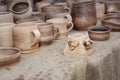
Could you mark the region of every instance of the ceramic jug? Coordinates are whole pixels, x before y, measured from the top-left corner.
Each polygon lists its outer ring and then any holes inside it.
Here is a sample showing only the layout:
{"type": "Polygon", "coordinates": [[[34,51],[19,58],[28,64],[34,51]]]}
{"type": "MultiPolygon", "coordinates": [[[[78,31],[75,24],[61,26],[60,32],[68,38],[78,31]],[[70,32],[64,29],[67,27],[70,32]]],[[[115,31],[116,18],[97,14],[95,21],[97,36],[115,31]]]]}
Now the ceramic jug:
{"type": "Polygon", "coordinates": [[[97,20],[96,15],[96,11],[95,4],[91,2],[74,2],[73,7],[73,16],[72,14],[73,18],[74,28],[77,30],[87,30],[88,27],[93,26],[96,24],[97,20]]]}
{"type": "Polygon", "coordinates": [[[72,21],[67,20],[69,19],[61,18],[53,18],[55,19],[50,19],[46,21],[49,23],[53,23],[54,25],[54,27],[58,28],[59,34],[56,38],[56,39],[60,39],[68,37],[67,36],[67,34],[71,29],[72,31],[73,25],[72,21]]]}
{"type": "Polygon", "coordinates": [[[41,46],[46,45],[47,45],[51,44],[54,39],[57,35],[58,33],[58,29],[54,27],[55,26],[51,23],[37,23],[39,24],[35,24],[37,25],[39,30],[41,34],[40,43],[41,46]]]}
{"type": "Polygon", "coordinates": [[[39,44],[40,34],[39,30],[38,30],[36,25],[30,22],[26,22],[18,24],[17,24],[15,28],[14,26],[13,32],[14,46],[15,47],[20,48],[22,51],[22,53],[31,53],[37,51],[39,44]]]}
{"type": "Polygon", "coordinates": [[[88,34],[84,33],[80,34],[82,33],[75,33],[73,34],[68,36],[68,41],[67,42],[63,53],[65,54],[63,55],[70,56],[87,56],[91,55],[93,51],[92,47],[92,43],[93,43],[89,38],[88,34]]]}
{"type": "Polygon", "coordinates": [[[15,27],[15,24],[13,23],[0,23],[0,47],[13,47],[13,27],[15,27]]]}

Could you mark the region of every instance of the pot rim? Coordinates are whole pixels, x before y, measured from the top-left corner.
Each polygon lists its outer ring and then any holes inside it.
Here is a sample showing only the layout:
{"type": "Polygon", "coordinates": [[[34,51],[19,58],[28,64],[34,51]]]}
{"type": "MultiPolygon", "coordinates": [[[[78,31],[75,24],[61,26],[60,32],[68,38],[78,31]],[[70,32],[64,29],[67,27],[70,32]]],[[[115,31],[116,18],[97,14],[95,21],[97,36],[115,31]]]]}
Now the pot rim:
{"type": "Polygon", "coordinates": [[[88,32],[97,33],[104,33],[102,34],[111,32],[111,28],[110,27],[102,26],[108,28],[108,30],[104,31],[94,31],[91,29],[97,28],[95,26],[92,26],[88,27],[88,32]]]}

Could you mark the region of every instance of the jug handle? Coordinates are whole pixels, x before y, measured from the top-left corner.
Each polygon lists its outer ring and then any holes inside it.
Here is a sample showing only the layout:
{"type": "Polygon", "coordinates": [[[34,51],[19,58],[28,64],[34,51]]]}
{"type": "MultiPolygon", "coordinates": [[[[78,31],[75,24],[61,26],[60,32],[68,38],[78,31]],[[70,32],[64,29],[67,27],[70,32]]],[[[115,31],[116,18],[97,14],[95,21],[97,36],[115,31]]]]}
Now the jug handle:
{"type": "Polygon", "coordinates": [[[56,39],[59,34],[59,32],[58,28],[54,27],[54,39],[56,39]]]}
{"type": "Polygon", "coordinates": [[[31,45],[32,48],[34,46],[41,41],[40,40],[41,35],[39,31],[37,30],[33,30],[32,33],[33,34],[35,38],[32,44],[31,45]]]}
{"type": "Polygon", "coordinates": [[[64,18],[66,18],[70,21],[72,21],[72,19],[71,15],[66,13],[64,16],[64,18]]]}
{"type": "Polygon", "coordinates": [[[68,31],[67,29],[68,32],[73,29],[73,22],[71,21],[69,21],[67,27],[68,31]],[[72,24],[71,25],[71,26],[68,25],[72,24]]]}
{"type": "Polygon", "coordinates": [[[71,11],[69,7],[65,7],[63,8],[69,12],[69,14],[71,14],[71,11]]]}

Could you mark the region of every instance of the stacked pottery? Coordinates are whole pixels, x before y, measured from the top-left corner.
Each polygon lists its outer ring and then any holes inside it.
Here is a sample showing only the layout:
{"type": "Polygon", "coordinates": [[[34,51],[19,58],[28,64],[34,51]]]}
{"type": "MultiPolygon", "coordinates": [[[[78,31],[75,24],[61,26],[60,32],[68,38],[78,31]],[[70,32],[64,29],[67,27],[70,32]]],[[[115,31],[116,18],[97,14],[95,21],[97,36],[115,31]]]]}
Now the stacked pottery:
{"type": "Polygon", "coordinates": [[[38,23],[37,25],[39,30],[41,34],[40,43],[41,46],[46,45],[47,45],[51,44],[53,40],[54,40],[58,33],[58,29],[54,27],[55,26],[51,23],[38,23]]]}
{"type": "Polygon", "coordinates": [[[21,49],[22,53],[31,53],[37,51],[39,44],[40,34],[39,30],[38,30],[36,25],[30,22],[26,22],[18,24],[17,23],[16,27],[14,27],[13,31],[14,41],[14,47],[19,48],[21,49]]]}
{"type": "Polygon", "coordinates": [[[87,30],[88,27],[95,25],[97,21],[96,16],[96,11],[95,4],[91,2],[83,2],[85,3],[79,2],[74,2],[73,7],[73,18],[74,28],[77,30],[87,30]]]}
{"type": "Polygon", "coordinates": [[[7,12],[0,12],[0,23],[13,23],[13,13],[7,12]]]}
{"type": "Polygon", "coordinates": [[[32,15],[32,9],[31,2],[28,0],[11,0],[9,3],[8,8],[9,6],[9,11],[13,12],[14,17],[15,19],[19,19],[30,18],[32,15]]]}
{"type": "Polygon", "coordinates": [[[62,39],[67,37],[67,34],[71,29],[72,31],[73,25],[72,21],[67,20],[69,19],[61,18],[53,18],[55,19],[50,19],[46,21],[49,23],[53,23],[54,25],[54,27],[58,28],[59,33],[57,37],[55,38],[58,39],[62,39]]]}
{"type": "Polygon", "coordinates": [[[0,26],[0,47],[13,47],[13,30],[12,32],[13,28],[14,26],[15,28],[15,24],[13,23],[1,23],[0,26]]]}

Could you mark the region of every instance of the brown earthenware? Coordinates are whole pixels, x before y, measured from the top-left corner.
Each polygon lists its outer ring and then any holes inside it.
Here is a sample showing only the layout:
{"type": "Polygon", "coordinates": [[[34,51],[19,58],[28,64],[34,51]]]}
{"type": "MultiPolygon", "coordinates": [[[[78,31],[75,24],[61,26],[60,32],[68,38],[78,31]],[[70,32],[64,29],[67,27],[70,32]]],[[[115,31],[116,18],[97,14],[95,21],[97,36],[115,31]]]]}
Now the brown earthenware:
{"type": "Polygon", "coordinates": [[[91,40],[98,41],[103,41],[108,40],[110,36],[111,28],[103,26],[98,27],[97,25],[97,27],[93,26],[88,28],[88,33],[91,40]]]}
{"type": "Polygon", "coordinates": [[[85,3],[78,2],[74,2],[73,7],[73,16],[72,14],[73,18],[74,28],[77,30],[87,30],[88,27],[91,26],[95,25],[97,21],[96,16],[96,11],[95,4],[91,2],[83,2],[85,3]]]}
{"type": "Polygon", "coordinates": [[[0,47],[13,47],[13,27],[15,27],[15,24],[13,23],[1,23],[0,26],[0,47]]]}
{"type": "Polygon", "coordinates": [[[58,32],[58,29],[53,27],[55,26],[51,23],[38,23],[37,25],[39,30],[41,34],[40,43],[40,45],[48,45],[52,43],[53,39],[57,36],[58,32]]]}
{"type": "Polygon", "coordinates": [[[48,1],[43,1],[41,2],[37,2],[36,4],[36,8],[38,12],[41,12],[41,8],[43,7],[52,5],[52,2],[48,1]]]}
{"type": "Polygon", "coordinates": [[[13,23],[13,13],[7,12],[0,12],[0,23],[13,23]]]}
{"type": "Polygon", "coordinates": [[[14,37],[13,35],[14,41],[14,47],[20,48],[22,51],[22,53],[30,53],[35,52],[38,48],[39,44],[40,34],[39,30],[38,30],[36,25],[30,22],[24,22],[26,23],[21,23],[16,25],[16,27],[14,27],[13,32],[14,37]]]}
{"type": "Polygon", "coordinates": [[[19,61],[21,52],[21,50],[17,48],[9,47],[0,47],[0,66],[3,66],[12,64],[18,61],[19,61]]]}
{"type": "Polygon", "coordinates": [[[54,25],[54,27],[58,28],[59,34],[56,38],[56,39],[60,39],[68,37],[67,36],[67,34],[71,29],[72,31],[73,25],[72,21],[67,20],[69,19],[61,18],[53,18],[55,19],[50,19],[46,21],[49,23],[53,23],[54,25]]]}
{"type": "Polygon", "coordinates": [[[101,20],[103,25],[108,27],[112,28],[112,31],[120,31],[120,14],[114,14],[116,13],[113,14],[104,16],[101,20]]]}
{"type": "Polygon", "coordinates": [[[42,8],[41,7],[41,11],[45,13],[46,14],[52,14],[53,12],[53,14],[62,12],[66,11],[70,13],[71,13],[71,10],[67,7],[65,7],[61,5],[49,5],[51,6],[46,6],[42,8]]]}

